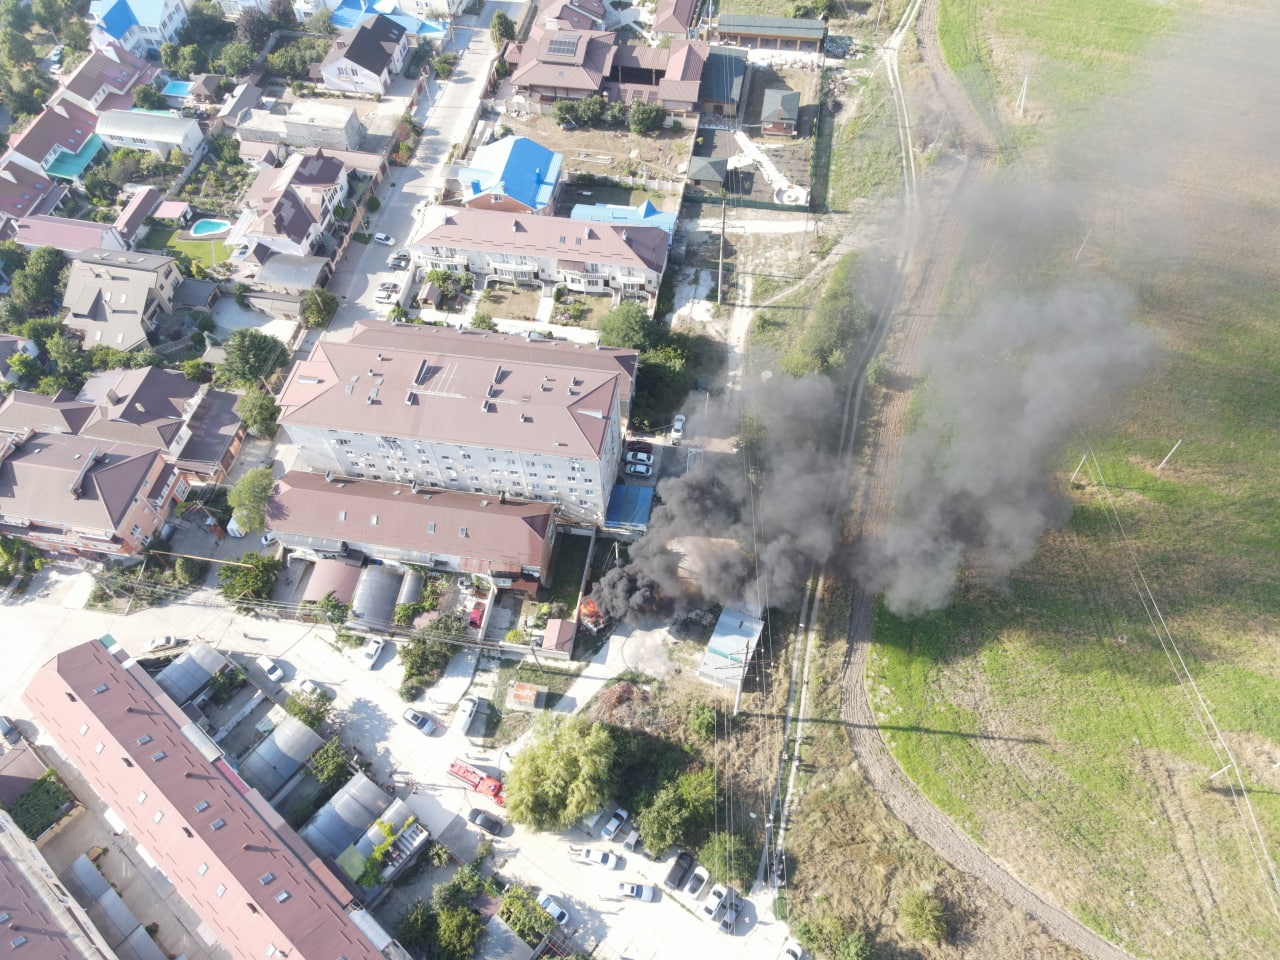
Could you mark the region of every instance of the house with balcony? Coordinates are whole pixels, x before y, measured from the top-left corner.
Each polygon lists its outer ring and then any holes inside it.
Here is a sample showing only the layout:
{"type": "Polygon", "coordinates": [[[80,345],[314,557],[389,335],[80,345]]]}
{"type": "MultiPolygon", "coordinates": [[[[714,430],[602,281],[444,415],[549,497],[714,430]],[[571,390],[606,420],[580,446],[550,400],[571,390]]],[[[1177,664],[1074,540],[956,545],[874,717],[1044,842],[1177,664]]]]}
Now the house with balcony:
{"type": "Polygon", "coordinates": [[[323,249],[325,232],[333,223],[335,209],[346,200],[352,167],[318,147],[313,151],[293,153],[279,168],[268,168],[259,172],[246,194],[245,207],[224,242],[229,246],[261,244],[278,253],[308,256],[323,249]]]}
{"type": "Polygon", "coordinates": [[[502,587],[533,591],[549,582],[551,555],[556,534],[553,503],[444,490],[437,488],[290,470],[279,479],[268,503],[266,529],[284,545],[310,558],[356,551],[388,562],[417,564],[438,572],[481,574],[502,587]]]}
{"type": "Polygon", "coordinates": [[[93,50],[70,74],[65,76],[53,97],[54,102],[70,102],[83,109],[95,113],[107,110],[126,110],[134,108],[134,92],[142,86],[153,83],[161,68],[133,54],[114,41],[110,41],[101,48],[93,50]]]}
{"type": "Polygon", "coordinates": [[[108,110],[99,114],[96,133],[112,149],[125,147],[147,151],[166,159],[174,149],[179,151],[185,159],[192,156],[204,141],[204,135],[195,119],[171,113],[134,109],[122,110],[108,110]]]}
{"type": "MultiPolygon", "coordinates": [[[[318,474],[553,504],[559,517],[580,523],[601,524],[623,453],[623,442],[634,386],[637,352],[515,336],[360,321],[349,341],[319,340],[309,358],[294,366],[280,394],[280,425],[299,452],[303,467],[318,474]]],[[[336,536],[342,524],[366,537],[371,521],[351,512],[325,526],[325,536],[336,536]]]]}
{"type": "Polygon", "coordinates": [[[489,277],[511,282],[561,284],[575,291],[621,295],[656,294],[667,261],[669,236],[662,228],[579,221],[560,217],[521,215],[483,209],[435,207],[424,217],[427,228],[412,244],[429,268],[472,273],[482,286],[489,277]]]}
{"type": "Polygon", "coordinates": [[[317,67],[313,67],[324,87],[329,90],[370,95],[386,94],[392,78],[400,73],[408,57],[409,33],[404,26],[379,13],[368,17],[358,25],[340,35],[330,51],[317,67]]]}
{"type": "Polygon", "coordinates": [[[466,163],[445,167],[446,191],[467,207],[518,213],[550,214],[553,210],[560,179],[563,156],[524,136],[508,136],[477,148],[471,160],[466,163]]]}
{"type": "Polygon", "coordinates": [[[0,437],[0,533],[30,542],[39,549],[62,553],[125,557],[135,555],[160,528],[174,500],[183,498],[189,490],[174,467],[154,448],[58,433],[40,433],[29,427],[0,437]]]}
{"type": "Polygon", "coordinates": [[[12,138],[3,162],[18,164],[37,175],[76,181],[102,149],[102,142],[95,132],[97,116],[69,101],[60,101],[47,106],[23,131],[12,138]]]}
{"type": "Polygon", "coordinates": [[[124,351],[144,345],[161,312],[173,313],[176,292],[183,279],[174,258],[161,255],[93,248],[78,255],[71,263],[63,303],[67,311],[63,323],[81,336],[86,350],[100,343],[124,351]]]}
{"type": "Polygon", "coordinates": [[[187,8],[182,0],[93,0],[89,8],[90,38],[94,48],[103,49],[115,42],[134,56],[158,61],[160,48],[166,43],[177,42],[180,31],[188,24],[187,8]]]}

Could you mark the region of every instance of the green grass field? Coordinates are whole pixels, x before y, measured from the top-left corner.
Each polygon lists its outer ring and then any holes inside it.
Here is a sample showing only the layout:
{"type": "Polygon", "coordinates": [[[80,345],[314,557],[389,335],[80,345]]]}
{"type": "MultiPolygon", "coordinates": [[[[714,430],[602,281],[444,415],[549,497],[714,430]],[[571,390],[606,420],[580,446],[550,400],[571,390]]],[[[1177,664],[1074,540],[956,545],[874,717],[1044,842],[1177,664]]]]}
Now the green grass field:
{"type": "Polygon", "coordinates": [[[848,88],[841,97],[846,109],[856,111],[851,118],[825,116],[818,143],[829,142],[830,155],[827,176],[826,207],[833,211],[848,211],[856,201],[901,185],[903,177],[902,154],[896,115],[886,75],[879,67],[871,76],[848,88]]]}
{"type": "Polygon", "coordinates": [[[1111,94],[1126,77],[1136,55],[1173,25],[1186,0],[1047,0],[1034,3],[1013,0],[940,0],[938,30],[943,54],[950,68],[963,83],[976,107],[1007,147],[1034,138],[1043,131],[1045,121],[1072,123],[1101,98],[1111,94]],[[1024,79],[1028,87],[1025,125],[1017,118],[1015,110],[1024,79]]]}
{"type": "MultiPolygon", "coordinates": [[[[1162,347],[1153,372],[1113,410],[1110,425],[1069,439],[1058,467],[1075,506],[1067,528],[1044,535],[1038,555],[1000,591],[968,579],[947,611],[907,622],[880,610],[868,687],[895,756],[923,791],[993,854],[1069,910],[1140,957],[1248,958],[1271,955],[1280,934],[1266,869],[1252,843],[1254,817],[1275,859],[1280,826],[1280,664],[1275,655],[1280,596],[1274,586],[1280,531],[1275,451],[1280,448],[1279,279],[1272,260],[1226,237],[1242,233],[1217,202],[1204,202],[1189,184],[1226,179],[1240,161],[1209,138],[1192,136],[1175,143],[1180,161],[1141,189],[1154,223],[1180,223],[1196,239],[1172,256],[1152,252],[1152,236],[1128,224],[1115,205],[1134,185],[1099,172],[1100,191],[1082,217],[1098,227],[1085,258],[1138,293],[1142,323],[1155,332],[1162,347]],[[1252,810],[1238,806],[1201,722],[1195,694],[1181,684],[1133,584],[1135,556],[1189,671],[1240,767],[1252,810]],[[1133,549],[1120,540],[1092,462],[1068,481],[1089,445],[1133,549]],[[1163,470],[1156,467],[1179,439],[1182,444],[1163,470]]],[[[1147,64],[1144,44],[1172,26],[1176,8],[1139,2],[1107,5],[943,2],[944,39],[970,90],[1007,88],[1014,61],[1058,61],[1033,73],[1053,97],[1043,110],[1055,131],[1080,128],[1120,144],[1113,131],[1092,124],[1091,97],[1139,111],[1145,99],[1122,82],[1136,68],[1176,76],[1186,60],[1147,64]]],[[[1248,181],[1262,191],[1250,211],[1271,229],[1280,218],[1275,190],[1280,170],[1251,165],[1248,181]]],[[[990,256],[985,243],[956,272],[951,309],[963,313],[977,296],[976,263],[990,256]]],[[[1176,29],[1198,38],[1201,25],[1188,17],[1176,29]]],[[[1064,268],[1047,266],[1037,282],[1050,282],[1064,268]]],[[[1053,264],[1071,263],[1071,250],[1051,254],[1053,264]]],[[[1039,151],[1023,137],[1033,167],[1039,151]]]]}

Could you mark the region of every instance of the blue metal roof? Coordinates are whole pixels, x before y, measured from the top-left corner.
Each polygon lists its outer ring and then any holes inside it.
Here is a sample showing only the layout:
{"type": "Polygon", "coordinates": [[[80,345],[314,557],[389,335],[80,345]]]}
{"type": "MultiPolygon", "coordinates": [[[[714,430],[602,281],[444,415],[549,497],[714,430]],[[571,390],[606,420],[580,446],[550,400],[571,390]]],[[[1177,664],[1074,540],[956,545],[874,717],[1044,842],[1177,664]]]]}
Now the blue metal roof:
{"type": "Polygon", "coordinates": [[[470,165],[458,174],[467,200],[490,193],[502,193],[536,211],[549,206],[560,172],[563,156],[528,138],[513,135],[477,149],[470,165]]]}
{"type": "Polygon", "coordinates": [[[614,484],[607,509],[605,523],[606,529],[630,531],[643,531],[647,526],[652,508],[654,489],[650,486],[614,484]]]}
{"type": "Polygon", "coordinates": [[[372,15],[379,14],[386,16],[404,28],[408,34],[413,36],[438,38],[445,36],[446,28],[441,22],[422,20],[401,10],[395,0],[344,0],[332,12],[332,24],[340,30],[346,30],[356,26],[372,15]]]}
{"type": "Polygon", "coordinates": [[[573,207],[569,218],[576,220],[612,224],[659,227],[668,233],[670,247],[677,219],[677,213],[661,211],[654,207],[650,201],[646,200],[636,207],[606,204],[578,204],[573,207]]]}
{"type": "Polygon", "coordinates": [[[130,29],[138,24],[138,20],[128,0],[95,0],[91,7],[91,15],[97,19],[103,31],[116,40],[122,40],[130,29]]]}

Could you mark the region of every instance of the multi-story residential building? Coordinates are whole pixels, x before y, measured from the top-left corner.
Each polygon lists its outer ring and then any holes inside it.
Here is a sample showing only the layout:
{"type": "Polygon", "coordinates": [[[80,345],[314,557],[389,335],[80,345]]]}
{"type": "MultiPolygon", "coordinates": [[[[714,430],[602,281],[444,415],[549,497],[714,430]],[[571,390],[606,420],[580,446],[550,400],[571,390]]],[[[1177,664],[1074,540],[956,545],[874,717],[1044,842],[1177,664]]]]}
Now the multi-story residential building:
{"type": "Polygon", "coordinates": [[[81,334],[86,349],[99,344],[127,351],[145,343],[147,335],[155,326],[160,312],[172,313],[176,291],[183,280],[174,258],[162,255],[93,248],[83,252],[72,261],[62,304],[68,311],[63,323],[81,334]]]}
{"type": "Polygon", "coordinates": [[[484,574],[501,587],[523,589],[531,593],[548,582],[555,533],[554,504],[497,497],[290,470],[280,478],[267,507],[267,530],[286,546],[312,558],[354,550],[382,560],[419,564],[438,571],[484,574]]]}
{"type": "Polygon", "coordinates": [[[26,426],[47,433],[69,433],[103,441],[124,442],[161,451],[180,470],[188,484],[223,482],[244,440],[245,430],[235,408],[238,396],[190,381],[177,371],[150,368],[106,370],[90,376],[76,398],[64,390],[52,396],[13,390],[0,406],[0,431],[20,432],[26,426]]]}
{"type": "Polygon", "coordinates": [[[135,56],[159,61],[159,51],[163,43],[177,42],[179,33],[188,23],[187,9],[182,0],[93,0],[90,6],[91,40],[94,46],[102,50],[114,41],[135,56]]]}
{"type": "Polygon", "coordinates": [[[55,552],[131,557],[158,531],[173,501],[185,497],[189,487],[156,448],[57,433],[39,433],[28,427],[20,432],[0,437],[0,533],[27,540],[41,549],[55,552]]]}
{"type": "Polygon", "coordinates": [[[278,168],[265,169],[258,174],[245,197],[245,207],[224,242],[229,246],[261,244],[280,253],[308,256],[324,247],[324,232],[333,223],[334,209],[345,200],[352,167],[321,149],[293,154],[278,168]]]}
{"type": "Polygon", "coordinates": [[[34,842],[26,837],[7,813],[0,812],[0,887],[4,892],[0,906],[3,917],[1,921],[8,930],[11,951],[40,960],[118,960],[118,956],[78,902],[67,894],[34,842]]]}
{"type": "Polygon", "coordinates": [[[668,251],[668,234],[661,228],[576,221],[568,218],[514,214],[483,209],[437,207],[424,218],[428,229],[413,242],[430,268],[471,273],[483,282],[488,276],[515,282],[563,284],[573,290],[589,292],[619,291],[623,294],[656,294],[665,267],[668,251]]]}
{"type": "Polygon", "coordinates": [[[399,23],[387,16],[375,14],[339,36],[331,50],[320,64],[319,71],[324,88],[336,91],[378,95],[386,93],[392,79],[403,69],[408,53],[408,31],[399,23]]]}
{"type": "Polygon", "coordinates": [[[357,150],[362,143],[365,132],[354,109],[347,105],[309,98],[288,103],[281,113],[266,109],[249,109],[243,112],[235,124],[235,137],[240,140],[281,143],[304,149],[320,147],[342,150],[357,150]]]}
{"type": "Polygon", "coordinates": [[[69,101],[61,101],[48,106],[20,133],[11,140],[9,149],[4,158],[5,162],[19,164],[33,173],[68,180],[78,177],[102,149],[102,141],[95,133],[97,119],[95,114],[69,101]]]}
{"type": "Polygon", "coordinates": [[[205,139],[196,119],[179,115],[137,110],[107,110],[100,113],[96,130],[99,137],[113,149],[125,147],[148,151],[166,159],[174,149],[184,157],[190,157],[205,139]]]}
{"type": "Polygon", "coordinates": [[[373,941],[392,942],[339,879],[257,792],[240,778],[211,739],[194,724],[129,655],[109,638],[84,643],[55,656],[40,668],[24,692],[24,701],[59,753],[80,771],[138,847],[143,860],[154,864],[201,919],[209,938],[233,957],[302,960],[385,960],[373,941]]]}
{"type": "Polygon", "coordinates": [[[131,53],[113,41],[94,51],[66,76],[53,96],[54,102],[70,102],[83,109],[95,113],[110,109],[127,110],[134,107],[134,93],[139,87],[152,82],[159,72],[159,67],[131,53]]]}
{"type": "Polygon", "coordinates": [[[563,518],[586,523],[602,523],[622,454],[622,441],[634,386],[637,352],[433,327],[394,326],[380,322],[360,322],[349,342],[320,341],[309,358],[295,365],[280,395],[280,422],[308,468],[316,472],[556,503],[563,518]]]}

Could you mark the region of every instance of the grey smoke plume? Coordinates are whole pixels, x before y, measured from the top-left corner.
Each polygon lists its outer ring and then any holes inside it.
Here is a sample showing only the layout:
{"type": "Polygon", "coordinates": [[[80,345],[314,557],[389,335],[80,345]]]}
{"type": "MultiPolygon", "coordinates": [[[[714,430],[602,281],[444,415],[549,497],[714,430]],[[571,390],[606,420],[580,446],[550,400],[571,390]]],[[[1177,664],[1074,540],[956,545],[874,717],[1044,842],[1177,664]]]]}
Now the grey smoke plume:
{"type": "MultiPolygon", "coordinates": [[[[831,557],[841,533],[828,516],[828,505],[842,477],[834,457],[841,409],[835,386],[827,377],[779,377],[747,383],[740,393],[729,393],[699,411],[689,410],[688,444],[713,436],[727,437],[739,433],[741,408],[756,422],[758,440],[739,455],[707,453],[686,474],[658,482],[657,493],[663,503],[655,508],[647,535],[631,548],[629,566],[609,571],[592,590],[592,598],[606,612],[619,618],[668,611],[700,597],[707,601],[754,610],[795,601],[813,565],[831,557]]],[[[689,446],[664,451],[664,456],[686,456],[689,446]]]]}
{"type": "Polygon", "coordinates": [[[909,615],[947,605],[964,561],[980,553],[985,576],[1000,581],[1033,556],[1041,533],[1069,516],[1069,504],[1049,479],[1064,442],[1074,429],[1135,380],[1152,358],[1152,336],[1132,322],[1136,302],[1130,292],[1108,281],[1094,279],[1041,292],[996,297],[954,336],[933,341],[924,355],[922,375],[926,390],[922,419],[905,441],[900,459],[894,516],[882,540],[870,546],[863,574],[884,593],[887,605],[896,612],[909,615]]]}

